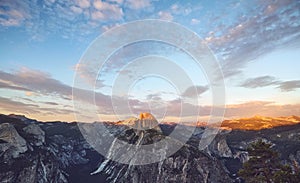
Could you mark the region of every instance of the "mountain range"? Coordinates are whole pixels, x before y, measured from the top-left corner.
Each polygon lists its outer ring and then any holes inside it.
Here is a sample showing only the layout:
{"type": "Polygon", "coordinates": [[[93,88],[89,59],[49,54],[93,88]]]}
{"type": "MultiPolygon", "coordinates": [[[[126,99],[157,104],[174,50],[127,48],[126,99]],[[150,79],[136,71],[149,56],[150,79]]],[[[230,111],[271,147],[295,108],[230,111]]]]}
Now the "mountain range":
{"type": "MultiPolygon", "coordinates": [[[[203,149],[197,148],[205,130],[214,126],[202,125],[196,126],[191,137],[184,143],[178,139],[172,139],[175,144],[179,144],[181,148],[173,154],[158,162],[144,165],[133,165],[136,158],[135,150],[130,156],[126,157],[129,164],[124,164],[112,160],[109,156],[116,156],[120,147],[113,145],[107,148],[108,155],[105,157],[97,152],[87,141],[83,136],[79,128],[81,123],[51,122],[42,122],[17,115],[0,115],[0,178],[1,182],[85,182],[227,182],[241,182],[237,174],[243,163],[249,159],[247,149],[248,144],[259,138],[263,139],[274,144],[274,148],[280,153],[281,159],[284,163],[299,165],[300,161],[300,118],[296,116],[274,118],[257,116],[250,118],[246,118],[230,120],[225,120],[222,124],[219,132],[211,143],[203,149]]],[[[145,113],[138,118],[132,118],[116,123],[104,123],[115,138],[124,142],[138,146],[151,144],[172,138],[170,136],[174,129],[183,124],[167,123],[159,124],[153,116],[145,113]]],[[[96,129],[98,122],[93,123],[85,123],[86,129],[96,129]]],[[[172,148],[166,144],[166,149],[172,148]]]]}

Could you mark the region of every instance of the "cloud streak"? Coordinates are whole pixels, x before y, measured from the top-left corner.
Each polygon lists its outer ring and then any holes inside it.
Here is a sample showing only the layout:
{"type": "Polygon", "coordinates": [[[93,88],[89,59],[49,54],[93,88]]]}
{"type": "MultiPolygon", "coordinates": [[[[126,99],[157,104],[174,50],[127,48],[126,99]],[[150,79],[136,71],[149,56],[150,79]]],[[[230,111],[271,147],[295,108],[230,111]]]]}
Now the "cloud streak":
{"type": "Polygon", "coordinates": [[[207,86],[192,86],[188,88],[183,92],[182,96],[185,97],[191,98],[196,97],[197,97],[205,92],[209,89],[207,86]]]}
{"type": "Polygon", "coordinates": [[[277,85],[277,88],[281,89],[281,90],[286,92],[291,91],[293,91],[300,88],[300,80],[294,80],[292,81],[285,81],[280,83],[278,87],[277,85]]]}
{"type": "Polygon", "coordinates": [[[18,71],[14,73],[10,73],[2,71],[0,71],[0,76],[1,80],[5,81],[5,83],[10,83],[10,86],[7,86],[1,85],[2,88],[6,88],[10,87],[10,89],[14,89],[12,88],[15,87],[15,89],[26,91],[31,91],[42,94],[47,95],[59,95],[62,97],[71,99],[72,89],[71,87],[61,82],[50,77],[50,75],[40,71],[35,70],[31,70],[27,68],[24,67],[18,71]]]}
{"type": "Polygon", "coordinates": [[[248,79],[239,85],[240,86],[246,88],[256,88],[270,86],[274,86],[279,89],[283,92],[295,91],[295,90],[300,88],[300,80],[282,81],[279,80],[272,76],[259,76],[261,77],[257,77],[248,79]]]}
{"type": "Polygon", "coordinates": [[[241,87],[250,88],[267,87],[265,86],[275,85],[279,83],[279,82],[275,77],[269,76],[262,76],[260,77],[252,78],[248,79],[240,85],[241,87]]]}

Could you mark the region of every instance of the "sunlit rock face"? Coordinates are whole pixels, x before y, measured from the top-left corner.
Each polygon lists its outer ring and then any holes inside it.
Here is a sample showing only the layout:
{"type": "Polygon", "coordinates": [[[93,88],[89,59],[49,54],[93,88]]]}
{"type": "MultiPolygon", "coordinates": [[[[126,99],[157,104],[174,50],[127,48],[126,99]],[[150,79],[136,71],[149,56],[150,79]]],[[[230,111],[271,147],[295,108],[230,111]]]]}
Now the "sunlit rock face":
{"type": "Polygon", "coordinates": [[[255,117],[226,120],[222,122],[222,127],[237,130],[255,130],[270,129],[276,127],[292,125],[299,124],[300,122],[300,117],[296,116],[282,117],[273,117],[257,116],[253,116],[255,117]]]}
{"type": "Polygon", "coordinates": [[[140,113],[140,120],[156,120],[154,116],[152,114],[148,113],[140,113]]]}
{"type": "Polygon", "coordinates": [[[133,117],[123,121],[120,123],[126,125],[134,129],[141,130],[155,129],[156,130],[160,132],[161,132],[158,121],[155,118],[152,114],[148,113],[140,113],[139,118],[137,118],[133,117]]]}

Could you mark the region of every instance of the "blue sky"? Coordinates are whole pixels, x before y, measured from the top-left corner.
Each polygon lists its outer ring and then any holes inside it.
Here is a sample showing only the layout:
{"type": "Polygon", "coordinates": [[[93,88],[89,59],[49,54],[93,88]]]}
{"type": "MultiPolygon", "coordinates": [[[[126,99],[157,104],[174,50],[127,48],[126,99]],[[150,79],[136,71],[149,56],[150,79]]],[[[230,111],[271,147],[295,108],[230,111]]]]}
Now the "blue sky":
{"type": "MultiPolygon", "coordinates": [[[[95,0],[56,0],[34,1],[27,0],[21,1],[1,0],[0,8],[0,111],[7,114],[11,113],[24,114],[30,117],[48,121],[55,120],[71,121],[75,120],[73,112],[72,89],[75,72],[85,68],[79,61],[93,40],[103,33],[111,28],[131,21],[147,19],[157,19],[176,22],[186,27],[199,35],[214,53],[223,71],[226,87],[226,118],[243,117],[255,115],[283,116],[300,114],[300,2],[296,0],[276,1],[270,0],[192,1],[109,0],[105,1],[95,0]]],[[[200,108],[200,119],[206,119],[210,115],[211,103],[211,91],[204,73],[194,68],[191,58],[172,47],[158,43],[137,43],[121,50],[113,55],[111,59],[115,64],[106,65],[97,83],[96,92],[99,99],[99,112],[104,120],[116,120],[113,113],[105,108],[109,105],[110,93],[112,89],[110,84],[118,70],[133,58],[149,54],[157,54],[168,57],[186,71],[197,84],[199,104],[190,101],[189,106],[192,110],[196,107],[200,108]]],[[[170,111],[165,119],[175,121],[179,112],[178,105],[178,97],[191,95],[187,85],[186,92],[178,94],[171,84],[156,78],[147,78],[131,88],[129,94],[134,114],[120,113],[121,119],[142,111],[149,111],[149,104],[156,111],[170,111]]],[[[87,121],[97,120],[89,118],[87,105],[86,112],[77,115],[85,116],[87,121]]],[[[80,101],[84,107],[86,102],[83,97],[80,101]]],[[[156,117],[162,119],[162,115],[157,112],[156,117]]],[[[182,116],[188,121],[191,116],[182,116]]]]}

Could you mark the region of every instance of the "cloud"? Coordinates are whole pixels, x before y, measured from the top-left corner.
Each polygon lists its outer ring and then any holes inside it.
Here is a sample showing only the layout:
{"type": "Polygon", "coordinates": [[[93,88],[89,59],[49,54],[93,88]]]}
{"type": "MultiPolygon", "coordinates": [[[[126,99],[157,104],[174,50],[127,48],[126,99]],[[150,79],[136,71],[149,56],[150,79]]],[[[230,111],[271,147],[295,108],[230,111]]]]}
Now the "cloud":
{"type": "Polygon", "coordinates": [[[105,32],[114,27],[120,25],[119,23],[114,23],[116,24],[103,25],[101,28],[102,32],[105,32]]]}
{"type": "Polygon", "coordinates": [[[82,8],[89,8],[90,6],[90,1],[88,0],[77,0],[75,1],[78,6],[82,8]]]}
{"type": "Polygon", "coordinates": [[[117,3],[118,4],[122,4],[123,2],[123,0],[108,0],[108,2],[117,3]]]}
{"type": "MultiPolygon", "coordinates": [[[[5,88],[20,90],[21,89],[27,92],[25,95],[30,96],[38,94],[46,96],[58,97],[62,99],[71,100],[72,98],[81,101],[92,104],[94,104],[94,100],[93,102],[86,99],[90,96],[94,94],[94,92],[82,89],[72,87],[63,83],[58,80],[54,79],[48,74],[37,70],[33,70],[23,67],[19,71],[12,73],[5,72],[0,70],[0,76],[1,80],[5,81],[5,82],[10,84],[10,86],[6,86],[5,88]],[[72,91],[76,91],[74,92],[78,95],[72,95],[72,91]]],[[[95,92],[96,97],[102,101],[108,101],[111,97],[95,92]]],[[[100,105],[104,104],[101,101],[100,105]]]]}
{"type": "Polygon", "coordinates": [[[84,11],[82,9],[76,6],[71,6],[70,8],[73,12],[77,14],[80,14],[84,11]]]}
{"type": "MultiPolygon", "coordinates": [[[[300,15],[295,13],[300,5],[299,1],[292,0],[287,3],[280,1],[261,3],[255,2],[249,3],[249,6],[243,5],[243,9],[240,10],[234,9],[242,5],[228,6],[231,8],[224,8],[224,12],[217,12],[215,16],[208,9],[207,16],[198,17],[196,12],[202,7],[198,4],[191,4],[185,5],[177,3],[165,8],[157,8],[153,2],[154,9],[151,14],[167,20],[174,20],[182,24],[180,16],[190,14],[193,19],[188,24],[194,24],[193,26],[201,36],[205,37],[205,41],[216,55],[220,62],[225,78],[236,75],[241,73],[248,63],[279,48],[292,45],[300,42],[300,32],[299,34],[300,23],[296,20],[300,19],[300,15]],[[250,4],[261,11],[254,11],[249,8],[250,4]],[[241,16],[235,18],[235,12],[241,13],[241,16]],[[223,21],[228,21],[228,24],[224,24],[223,21]],[[198,32],[200,29],[206,31],[198,32]],[[225,17],[224,14],[230,14],[225,17]],[[204,26],[206,28],[200,28],[204,26]]],[[[124,20],[130,19],[129,12],[125,9],[129,2],[139,4],[141,1],[125,1],[124,14],[123,16],[124,20]]],[[[102,11],[92,16],[106,19],[102,11]]],[[[136,19],[137,13],[133,11],[133,19],[136,19]]],[[[107,30],[108,25],[103,25],[103,30],[107,30]]],[[[97,7],[100,9],[106,6],[101,4],[97,7]]],[[[124,59],[120,59],[117,65],[124,59]]],[[[136,51],[136,55],[141,52],[136,51]]],[[[149,6],[152,6],[149,1],[149,6]]],[[[120,5],[116,3],[113,5],[120,5]]],[[[142,5],[135,5],[139,7],[142,5]]],[[[148,52],[141,50],[148,54],[148,52]]],[[[129,54],[123,54],[126,56],[129,54]]]]}
{"type": "MultiPolygon", "coordinates": [[[[72,94],[72,87],[64,84],[59,81],[54,79],[48,74],[39,71],[22,68],[21,70],[13,73],[8,73],[0,70],[0,76],[2,83],[7,83],[17,87],[14,88],[5,86],[5,89],[14,89],[18,91],[25,91],[30,88],[35,93],[48,97],[53,97],[56,101],[36,102],[26,97],[23,101],[25,102],[18,101],[0,96],[0,108],[4,111],[27,114],[62,115],[71,115],[75,112],[70,109],[65,109],[63,104],[59,103],[60,99],[69,98],[72,94]],[[52,106],[50,107],[43,107],[44,104],[52,106]]],[[[200,116],[209,116],[211,112],[212,107],[208,105],[206,106],[197,105],[186,103],[180,99],[168,101],[160,100],[160,94],[147,95],[148,99],[155,100],[159,103],[149,106],[149,103],[136,99],[132,99],[124,97],[119,97],[113,96],[114,103],[111,102],[111,97],[97,92],[75,88],[74,88],[76,95],[73,96],[76,105],[85,108],[81,111],[74,111],[80,114],[84,111],[84,115],[89,116],[89,106],[96,104],[102,115],[114,116],[115,112],[119,115],[131,115],[130,107],[134,114],[145,111],[149,111],[151,110],[160,117],[163,117],[166,111],[166,116],[173,117],[180,115],[183,106],[185,111],[182,115],[182,117],[189,117],[197,115],[198,112],[200,116]],[[95,100],[90,98],[95,94],[95,100]],[[116,112],[114,107],[118,108],[116,112]]],[[[300,115],[300,104],[288,105],[278,105],[271,101],[253,101],[242,104],[227,105],[225,116],[230,118],[257,115],[278,116],[295,115],[300,115]]],[[[288,91],[296,87],[299,87],[299,81],[293,82],[281,82],[279,86],[288,91]]],[[[206,92],[207,87],[203,86],[196,86],[200,93],[206,92]]],[[[191,96],[195,93],[190,93],[189,88],[183,93],[187,96],[191,96]]]]}
{"type": "Polygon", "coordinates": [[[208,90],[208,87],[206,86],[192,86],[188,88],[187,88],[182,95],[184,97],[188,97],[190,98],[197,97],[208,90]]]}
{"type": "Polygon", "coordinates": [[[18,71],[14,73],[9,73],[2,71],[0,71],[0,78],[7,83],[11,83],[11,86],[16,86],[25,90],[23,91],[30,91],[46,95],[56,95],[63,96],[67,98],[70,98],[72,93],[72,88],[69,86],[60,82],[60,81],[54,79],[48,74],[41,72],[42,71],[33,70],[23,67],[18,71]]]}
{"type": "Polygon", "coordinates": [[[187,16],[191,14],[193,10],[194,11],[196,12],[200,10],[201,6],[198,5],[200,4],[192,4],[189,2],[185,2],[187,3],[176,3],[172,5],[171,6],[169,9],[172,14],[182,16],[187,16]]]}
{"type": "MultiPolygon", "coordinates": [[[[52,78],[49,74],[39,71],[26,68],[21,68],[18,72],[11,73],[0,71],[0,77],[3,83],[10,83],[7,85],[5,85],[4,89],[11,89],[25,91],[27,92],[30,91],[28,97],[32,96],[33,93],[58,99],[74,100],[77,106],[85,106],[87,111],[89,107],[96,105],[100,111],[104,114],[114,114],[114,109],[113,104],[111,100],[111,96],[105,95],[101,93],[83,89],[75,88],[72,87],[52,78]],[[94,96],[92,98],[89,96],[94,96]]],[[[114,97],[115,105],[119,106],[121,114],[128,114],[127,105],[124,105],[124,103],[132,103],[141,109],[149,104],[138,100],[119,97],[114,97]]],[[[42,109],[35,109],[34,107],[39,108],[36,104],[35,106],[30,106],[28,109],[35,113],[42,109]]],[[[51,104],[54,105],[54,103],[49,101],[47,104],[51,104]]],[[[9,105],[10,108],[14,105],[9,105]]]]}
{"type": "MultiPolygon", "coordinates": [[[[211,22],[216,30],[212,30],[213,34],[208,34],[206,37],[206,41],[221,61],[223,72],[226,78],[241,73],[243,68],[251,61],[278,48],[295,44],[295,43],[300,41],[300,32],[298,31],[300,27],[300,14],[293,13],[299,9],[300,1],[293,0],[288,2],[279,1],[257,4],[255,6],[263,11],[266,11],[266,13],[249,12],[250,16],[246,14],[238,18],[236,22],[229,26],[216,23],[217,20],[211,22]],[[271,7],[269,6],[276,7],[272,12],[267,11],[271,7]]],[[[233,10],[227,9],[229,11],[233,10]]]]}
{"type": "Polygon", "coordinates": [[[300,80],[282,81],[278,80],[274,77],[270,76],[259,76],[261,77],[252,78],[248,79],[241,84],[239,86],[247,88],[256,88],[270,86],[277,86],[275,87],[281,89],[282,92],[286,92],[293,91],[299,88],[300,88],[300,80]]]}
{"type": "Polygon", "coordinates": [[[39,106],[34,104],[27,104],[17,101],[12,100],[7,98],[1,97],[0,98],[0,108],[6,110],[6,111],[15,112],[21,112],[27,114],[35,113],[39,113],[39,111],[37,110],[39,106]]]}
{"type": "Polygon", "coordinates": [[[36,96],[40,95],[36,93],[31,91],[27,91],[26,90],[25,95],[29,97],[32,96],[36,96]]]}
{"type": "Polygon", "coordinates": [[[44,102],[44,104],[53,105],[55,106],[60,105],[58,103],[54,102],[44,102]]]}
{"type": "Polygon", "coordinates": [[[25,19],[30,18],[29,11],[29,5],[22,1],[15,1],[3,0],[5,1],[1,1],[0,8],[0,25],[5,26],[19,26],[23,23],[25,19]]]}
{"type": "Polygon", "coordinates": [[[197,19],[193,18],[192,20],[191,18],[191,25],[196,25],[200,23],[201,21],[197,19]]]}
{"type": "MultiPolygon", "coordinates": [[[[63,108],[57,105],[55,106],[57,107],[41,107],[40,105],[28,103],[25,103],[11,99],[2,97],[0,97],[0,107],[1,113],[5,113],[9,114],[10,113],[27,115],[25,116],[33,118],[38,118],[38,120],[43,120],[50,121],[48,120],[55,121],[53,120],[70,121],[74,121],[73,115],[74,111],[69,109],[63,108]]],[[[51,102],[49,105],[54,105],[56,104],[51,102]]]]}
{"type": "Polygon", "coordinates": [[[299,88],[300,88],[300,80],[295,80],[291,81],[287,81],[281,82],[277,88],[281,89],[281,90],[286,92],[291,91],[293,91],[299,88]]]}
{"type": "Polygon", "coordinates": [[[117,4],[112,4],[98,0],[96,1],[94,1],[94,6],[96,10],[91,13],[92,19],[97,20],[95,19],[106,20],[118,20],[122,18],[124,14],[122,8],[117,4]]]}
{"type": "Polygon", "coordinates": [[[157,94],[151,94],[147,95],[146,99],[148,100],[152,100],[161,101],[162,99],[161,94],[159,93],[155,93],[157,94]]]}
{"type": "Polygon", "coordinates": [[[163,20],[172,21],[173,19],[173,17],[171,13],[166,11],[159,11],[158,14],[159,18],[163,20]]]}
{"type": "MultiPolygon", "coordinates": [[[[7,85],[4,85],[3,89],[10,89],[20,91],[26,91],[27,100],[23,103],[19,101],[15,101],[11,99],[1,97],[1,104],[0,108],[5,111],[15,112],[29,114],[33,114],[37,115],[44,114],[50,115],[51,114],[67,115],[72,115],[74,111],[73,110],[66,109],[62,107],[72,99],[76,101],[79,106],[83,106],[87,107],[85,112],[89,110],[88,108],[90,105],[94,105],[94,100],[91,100],[90,96],[95,96],[100,109],[105,113],[108,111],[111,113],[113,112],[109,96],[99,93],[82,89],[72,87],[52,78],[49,74],[39,71],[26,68],[22,68],[15,72],[11,73],[0,71],[0,77],[3,83],[7,83],[7,85]],[[49,98],[54,100],[52,101],[40,102],[35,102],[27,98],[32,96],[38,94],[40,95],[37,97],[44,97],[49,98]],[[52,105],[50,106],[58,105],[55,108],[51,107],[43,107],[43,104],[52,105]],[[55,101],[62,101],[62,103],[53,102],[55,101]],[[75,95],[72,95],[72,89],[74,93],[75,91],[75,95]]],[[[81,114],[83,111],[75,111],[77,113],[81,114]]]]}
{"type": "Polygon", "coordinates": [[[95,0],[96,1],[82,0],[67,1],[61,0],[48,0],[37,3],[26,0],[22,1],[15,1],[3,0],[0,5],[0,26],[5,27],[19,26],[29,34],[31,38],[37,41],[42,41],[52,34],[56,35],[58,33],[62,38],[85,40],[86,36],[95,33],[100,33],[102,26],[108,24],[108,25],[117,23],[122,20],[124,15],[122,7],[122,1],[120,0],[105,1],[95,0]]]}
{"type": "Polygon", "coordinates": [[[146,8],[151,6],[150,0],[127,0],[126,3],[126,5],[130,8],[135,10],[140,9],[146,8]]]}
{"type": "Polygon", "coordinates": [[[28,91],[26,92],[32,91],[30,89],[18,86],[15,86],[5,82],[0,81],[0,88],[5,89],[9,89],[23,91],[28,91]]]}
{"type": "Polygon", "coordinates": [[[241,86],[247,88],[255,88],[268,86],[277,84],[279,82],[275,77],[269,76],[259,76],[261,77],[252,78],[248,79],[239,86],[241,86]]]}
{"type": "Polygon", "coordinates": [[[91,18],[94,20],[104,20],[105,19],[105,15],[100,11],[93,11],[91,14],[91,18]]]}

